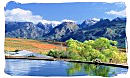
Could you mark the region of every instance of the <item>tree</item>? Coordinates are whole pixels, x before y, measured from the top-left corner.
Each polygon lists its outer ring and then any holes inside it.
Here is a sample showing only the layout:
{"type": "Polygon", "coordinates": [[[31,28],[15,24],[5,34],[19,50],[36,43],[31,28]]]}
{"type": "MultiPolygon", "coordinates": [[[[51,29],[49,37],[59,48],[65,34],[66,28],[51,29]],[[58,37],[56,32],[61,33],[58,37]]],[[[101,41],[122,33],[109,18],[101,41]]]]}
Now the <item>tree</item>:
{"type": "MultiPolygon", "coordinates": [[[[119,62],[117,63],[124,62],[126,59],[126,55],[122,53],[119,53],[117,46],[116,48],[117,42],[118,41],[113,41],[106,38],[100,37],[102,38],[99,38],[95,40],[88,40],[87,42],[87,40],[83,42],[80,42],[76,40],[71,39],[66,41],[67,45],[67,51],[74,53],[75,53],[74,58],[78,60],[88,61],[92,61],[96,59],[99,59],[103,62],[110,62],[108,61],[112,60],[112,62],[119,62]]],[[[72,57],[73,59],[73,56],[72,57]]]]}

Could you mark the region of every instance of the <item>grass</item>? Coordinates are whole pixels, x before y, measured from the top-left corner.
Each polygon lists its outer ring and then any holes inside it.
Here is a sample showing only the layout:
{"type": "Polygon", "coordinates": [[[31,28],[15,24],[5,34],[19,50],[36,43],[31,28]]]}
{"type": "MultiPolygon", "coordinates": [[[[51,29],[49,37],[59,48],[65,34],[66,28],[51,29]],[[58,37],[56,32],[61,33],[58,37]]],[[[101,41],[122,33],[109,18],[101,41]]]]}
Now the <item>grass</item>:
{"type": "Polygon", "coordinates": [[[9,51],[22,50],[26,50],[34,52],[37,52],[43,54],[49,53],[47,52],[51,50],[51,49],[62,50],[60,49],[66,50],[66,47],[62,47],[57,45],[46,43],[48,42],[42,42],[35,40],[27,39],[13,38],[5,38],[5,46],[4,44],[5,48],[5,51],[9,51]]]}
{"type": "MultiPolygon", "coordinates": [[[[61,57],[65,57],[65,58],[70,56],[70,54],[68,53],[64,53],[66,52],[66,47],[64,46],[62,46],[46,42],[45,41],[43,42],[36,40],[28,39],[14,38],[5,38],[5,51],[13,51],[22,50],[26,50],[39,53],[42,54],[48,54],[51,49],[52,51],[52,49],[56,51],[55,54],[54,53],[53,52],[52,57],[53,55],[54,54],[54,55],[55,57],[60,56],[61,57]],[[60,54],[57,53],[58,51],[59,53],[60,54]],[[65,52],[61,52],[64,51],[65,51],[65,52]]],[[[122,55],[122,53],[125,55],[127,53],[125,48],[119,48],[119,50],[121,54],[122,55]]],[[[75,56],[75,54],[72,54],[72,56],[75,56]]],[[[125,65],[127,63],[127,59],[126,61],[125,65]]],[[[119,57],[121,57],[123,56],[120,56],[119,54],[119,57]]],[[[125,60],[126,58],[123,57],[125,60]]]]}

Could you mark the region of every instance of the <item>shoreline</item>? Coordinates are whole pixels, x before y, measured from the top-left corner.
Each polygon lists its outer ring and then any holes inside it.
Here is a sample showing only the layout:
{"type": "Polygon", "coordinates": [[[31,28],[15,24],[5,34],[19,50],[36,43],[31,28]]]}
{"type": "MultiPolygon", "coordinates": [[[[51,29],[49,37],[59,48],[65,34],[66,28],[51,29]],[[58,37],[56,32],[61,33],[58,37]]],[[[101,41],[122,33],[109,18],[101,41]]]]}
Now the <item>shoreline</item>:
{"type": "Polygon", "coordinates": [[[109,63],[101,62],[101,63],[89,61],[82,61],[78,60],[64,59],[52,58],[48,58],[36,57],[32,57],[18,56],[5,56],[5,59],[21,59],[34,60],[41,60],[52,61],[56,61],[60,60],[68,62],[79,63],[84,63],[91,64],[100,65],[111,66],[116,67],[127,68],[128,69],[129,68],[127,64],[123,64],[109,63]]]}

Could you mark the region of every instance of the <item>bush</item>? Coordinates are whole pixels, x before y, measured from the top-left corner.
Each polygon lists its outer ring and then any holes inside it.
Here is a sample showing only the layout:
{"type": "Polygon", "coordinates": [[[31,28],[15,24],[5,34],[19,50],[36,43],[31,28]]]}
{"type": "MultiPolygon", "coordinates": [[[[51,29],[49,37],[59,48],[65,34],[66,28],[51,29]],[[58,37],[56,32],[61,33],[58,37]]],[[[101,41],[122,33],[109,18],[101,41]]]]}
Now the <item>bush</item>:
{"type": "Polygon", "coordinates": [[[54,57],[55,58],[67,58],[69,59],[74,55],[70,52],[60,51],[56,50],[50,50],[47,55],[50,56],[54,57]]]}
{"type": "Polygon", "coordinates": [[[67,52],[72,52],[70,53],[74,55],[71,57],[72,59],[83,60],[88,61],[92,61],[96,59],[102,60],[100,61],[103,62],[110,62],[111,59],[111,62],[118,63],[122,63],[126,62],[127,59],[125,54],[124,53],[120,53],[117,47],[116,48],[117,42],[118,41],[107,40],[109,39],[105,38],[101,37],[102,38],[99,38],[95,40],[88,40],[87,42],[87,40],[83,42],[80,42],[76,40],[71,39],[66,41],[67,45],[67,52]]]}
{"type": "Polygon", "coordinates": [[[17,50],[17,49],[13,52],[17,52],[21,50],[17,50]]]}
{"type": "Polygon", "coordinates": [[[36,56],[32,54],[28,56],[26,57],[36,57],[36,56]]]}
{"type": "Polygon", "coordinates": [[[53,57],[56,58],[59,56],[57,51],[55,50],[50,50],[48,54],[46,55],[51,56],[53,57]]]}

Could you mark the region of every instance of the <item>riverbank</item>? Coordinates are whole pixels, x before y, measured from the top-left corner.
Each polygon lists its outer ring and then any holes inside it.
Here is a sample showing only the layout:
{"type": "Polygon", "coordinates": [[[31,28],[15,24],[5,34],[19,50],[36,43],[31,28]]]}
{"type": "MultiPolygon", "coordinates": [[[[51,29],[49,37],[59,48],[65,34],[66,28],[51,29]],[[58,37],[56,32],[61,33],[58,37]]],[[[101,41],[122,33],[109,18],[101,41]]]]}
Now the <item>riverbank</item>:
{"type": "Polygon", "coordinates": [[[97,62],[85,61],[76,60],[66,59],[51,58],[47,58],[37,57],[32,57],[18,56],[5,56],[5,59],[22,59],[35,60],[44,60],[51,61],[55,61],[59,60],[64,61],[78,63],[82,63],[93,64],[100,65],[111,66],[118,67],[127,68],[128,70],[128,65],[126,64],[121,64],[109,63],[99,62],[101,63],[97,62]]]}

